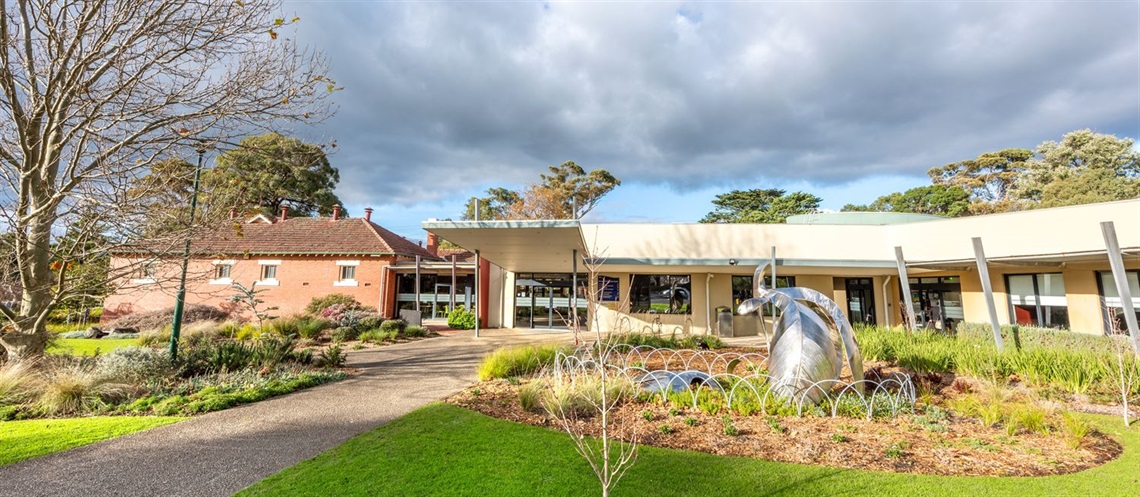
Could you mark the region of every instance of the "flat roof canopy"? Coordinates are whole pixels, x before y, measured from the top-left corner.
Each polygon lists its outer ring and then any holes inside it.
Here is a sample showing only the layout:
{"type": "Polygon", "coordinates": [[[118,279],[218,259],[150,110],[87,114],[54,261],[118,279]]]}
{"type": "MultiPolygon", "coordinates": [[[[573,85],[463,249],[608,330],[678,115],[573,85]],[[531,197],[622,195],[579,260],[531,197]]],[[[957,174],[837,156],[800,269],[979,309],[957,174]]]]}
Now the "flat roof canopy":
{"type": "MultiPolygon", "coordinates": [[[[517,221],[427,221],[422,224],[424,229],[468,250],[480,252],[480,256],[510,272],[550,272],[567,273],[572,271],[574,250],[584,253],[584,246],[579,222],[572,220],[521,220],[517,221]]],[[[579,272],[585,268],[579,263],[579,272]]]]}

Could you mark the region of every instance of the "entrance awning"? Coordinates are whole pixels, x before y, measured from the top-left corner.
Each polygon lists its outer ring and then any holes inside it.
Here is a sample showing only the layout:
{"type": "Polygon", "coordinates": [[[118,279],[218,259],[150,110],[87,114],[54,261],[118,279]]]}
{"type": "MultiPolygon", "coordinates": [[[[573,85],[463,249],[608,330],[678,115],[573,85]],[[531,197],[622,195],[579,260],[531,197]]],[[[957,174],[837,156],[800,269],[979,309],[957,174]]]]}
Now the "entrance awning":
{"type": "Polygon", "coordinates": [[[481,257],[511,272],[548,272],[567,273],[573,266],[573,254],[576,249],[580,255],[585,251],[579,222],[572,220],[520,220],[516,221],[427,221],[422,224],[424,229],[468,250],[480,252],[481,257]]]}

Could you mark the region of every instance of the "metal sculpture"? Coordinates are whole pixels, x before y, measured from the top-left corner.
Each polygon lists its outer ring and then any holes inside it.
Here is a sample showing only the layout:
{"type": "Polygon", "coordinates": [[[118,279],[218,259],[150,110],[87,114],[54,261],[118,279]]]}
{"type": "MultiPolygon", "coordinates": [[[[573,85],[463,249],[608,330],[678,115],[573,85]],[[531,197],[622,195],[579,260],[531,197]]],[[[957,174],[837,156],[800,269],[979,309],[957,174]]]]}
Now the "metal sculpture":
{"type": "Polygon", "coordinates": [[[820,402],[840,378],[843,365],[841,357],[845,356],[853,380],[852,384],[862,393],[863,368],[862,359],[850,324],[835,302],[815,290],[795,287],[791,288],[770,289],[765,286],[763,275],[769,263],[759,265],[754,274],[754,297],[741,303],[737,309],[740,314],[759,313],[765,304],[772,303],[782,311],[774,326],[774,331],[769,346],[769,374],[772,379],[772,388],[776,393],[791,397],[804,397],[815,403],[820,402]],[[833,329],[839,336],[834,336],[833,329]]]}

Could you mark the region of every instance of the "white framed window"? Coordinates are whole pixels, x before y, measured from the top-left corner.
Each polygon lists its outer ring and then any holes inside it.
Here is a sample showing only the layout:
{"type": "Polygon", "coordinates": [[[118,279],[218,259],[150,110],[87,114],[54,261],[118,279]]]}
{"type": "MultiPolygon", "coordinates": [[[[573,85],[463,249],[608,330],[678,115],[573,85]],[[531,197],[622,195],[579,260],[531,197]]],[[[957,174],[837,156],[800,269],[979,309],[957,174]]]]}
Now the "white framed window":
{"type": "Polygon", "coordinates": [[[139,265],[135,272],[135,276],[131,281],[131,283],[138,284],[151,284],[156,283],[156,263],[153,261],[148,261],[139,265]]]}
{"type": "Polygon", "coordinates": [[[338,271],[338,280],[334,282],[334,286],[358,286],[356,279],[356,271],[360,261],[337,261],[338,271]]]}
{"type": "Polygon", "coordinates": [[[266,264],[260,265],[261,275],[258,284],[264,286],[276,286],[279,284],[277,278],[278,265],[266,264]]]}
{"type": "Polygon", "coordinates": [[[258,264],[260,268],[260,278],[257,282],[257,285],[264,286],[278,286],[279,284],[277,277],[278,269],[281,264],[282,260],[258,260],[258,264]]]}
{"type": "Polygon", "coordinates": [[[233,266],[236,262],[232,260],[213,260],[214,270],[213,278],[209,282],[209,284],[216,285],[231,285],[233,282],[231,275],[233,266]]]}

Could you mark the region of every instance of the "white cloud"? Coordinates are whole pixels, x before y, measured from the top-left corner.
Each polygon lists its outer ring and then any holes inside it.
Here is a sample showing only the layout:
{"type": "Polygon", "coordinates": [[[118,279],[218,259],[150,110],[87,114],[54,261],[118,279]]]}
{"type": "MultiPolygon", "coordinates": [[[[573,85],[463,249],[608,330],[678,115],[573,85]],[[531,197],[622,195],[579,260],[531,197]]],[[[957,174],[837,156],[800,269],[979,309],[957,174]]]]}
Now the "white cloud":
{"type": "Polygon", "coordinates": [[[789,184],[842,185],[870,175],[921,177],[926,169],[995,149],[1032,146],[1080,127],[1136,137],[1140,85],[1136,4],[1002,3],[833,3],[779,4],[634,3],[289,3],[302,16],[302,41],[326,51],[345,90],[335,95],[341,109],[324,130],[341,144],[333,162],[342,170],[341,196],[350,204],[456,203],[455,195],[496,184],[519,184],[534,180],[544,167],[572,159],[589,168],[605,167],[629,184],[659,184],[676,191],[789,184]]]}

